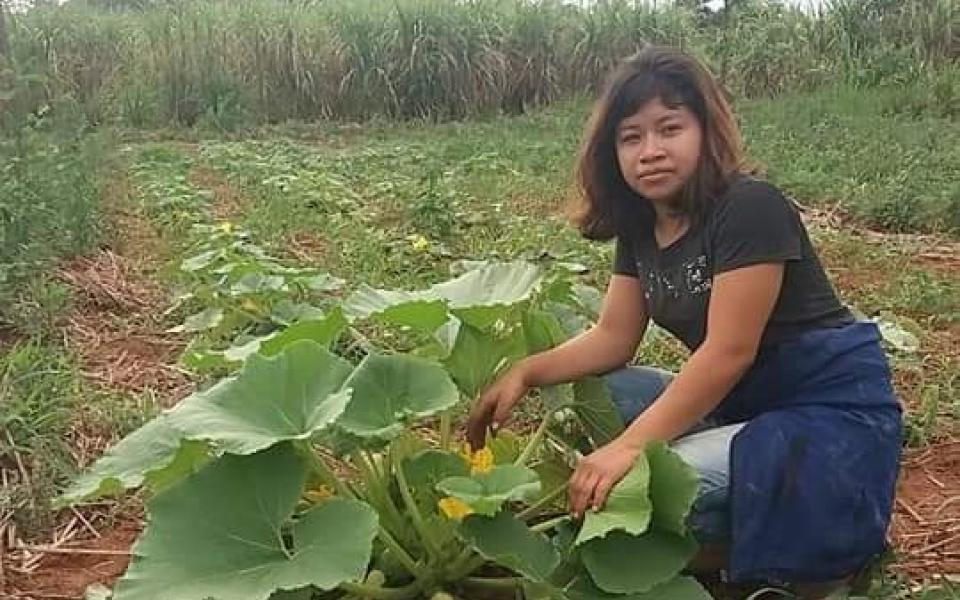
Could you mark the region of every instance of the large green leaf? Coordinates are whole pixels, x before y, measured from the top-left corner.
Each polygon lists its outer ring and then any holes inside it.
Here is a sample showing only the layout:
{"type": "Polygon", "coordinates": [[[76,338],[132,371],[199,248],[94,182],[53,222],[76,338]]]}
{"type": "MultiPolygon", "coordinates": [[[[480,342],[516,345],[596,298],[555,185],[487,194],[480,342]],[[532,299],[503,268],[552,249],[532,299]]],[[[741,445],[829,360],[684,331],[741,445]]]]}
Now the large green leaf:
{"type": "Polygon", "coordinates": [[[614,531],[604,538],[592,540],[581,548],[583,563],[596,585],[605,591],[617,594],[628,594],[643,593],[676,577],[698,551],[697,543],[691,538],[656,529],[651,529],[639,537],[620,531],[614,531]]]}
{"type": "Polygon", "coordinates": [[[449,317],[446,304],[439,296],[430,290],[418,291],[403,291],[375,289],[367,285],[363,285],[348,297],[343,307],[350,318],[366,318],[377,317],[396,325],[405,325],[424,332],[433,332],[447,321],[449,317]]]}
{"type": "Polygon", "coordinates": [[[319,590],[311,586],[294,590],[283,590],[276,592],[269,597],[269,600],[313,600],[314,596],[319,595],[319,590]]]}
{"type": "Polygon", "coordinates": [[[245,361],[251,354],[258,353],[265,356],[274,356],[293,343],[300,340],[310,340],[328,348],[339,336],[347,326],[347,321],[341,309],[337,307],[329,312],[324,318],[299,321],[280,331],[261,337],[256,338],[240,346],[234,346],[224,351],[223,356],[230,361],[245,361]]]}
{"type": "Polygon", "coordinates": [[[328,319],[334,313],[343,313],[342,308],[338,306],[334,308],[328,313],[313,305],[306,303],[294,303],[289,298],[285,298],[273,304],[270,316],[271,320],[277,323],[288,327],[299,321],[324,320],[328,319]]]}
{"type": "Polygon", "coordinates": [[[386,442],[403,432],[407,422],[436,414],[457,404],[459,397],[456,387],[442,367],[433,362],[412,356],[398,355],[370,355],[357,367],[344,384],[344,388],[352,388],[352,398],[337,423],[338,427],[352,436],[363,438],[376,445],[386,442]]]}
{"type": "Polygon", "coordinates": [[[294,278],[295,282],[312,291],[316,292],[329,293],[338,291],[342,289],[344,285],[344,280],[334,277],[328,273],[316,273],[312,274],[308,272],[294,278]]]}
{"type": "Polygon", "coordinates": [[[285,289],[285,280],[282,276],[269,274],[260,272],[251,272],[245,274],[236,281],[230,288],[230,293],[235,296],[239,296],[251,294],[266,293],[285,289]]]}
{"type": "Polygon", "coordinates": [[[185,367],[196,374],[207,374],[215,372],[227,372],[239,366],[239,363],[227,359],[224,355],[223,351],[212,350],[206,347],[198,340],[196,340],[186,348],[180,357],[179,361],[185,367]]]}
{"type": "Polygon", "coordinates": [[[184,440],[181,432],[170,425],[166,416],[160,415],[127,436],[109,450],[85,473],[76,479],[58,500],[58,505],[65,505],[92,499],[101,496],[118,494],[127,489],[146,485],[156,491],[195,471],[209,458],[209,449],[205,443],[184,440]]]}
{"type": "Polygon", "coordinates": [[[451,312],[462,321],[483,330],[507,316],[519,303],[527,301],[538,288],[542,277],[538,266],[526,262],[486,263],[454,279],[434,285],[425,290],[411,291],[381,290],[363,285],[344,302],[347,313],[352,318],[377,317],[397,325],[405,325],[427,332],[434,332],[447,321],[451,312]]]}
{"type": "Polygon", "coordinates": [[[609,390],[604,380],[597,377],[586,377],[574,383],[574,402],[572,407],[584,424],[595,446],[599,447],[608,443],[619,436],[624,428],[622,420],[610,396],[609,390]]]}
{"type": "Polygon", "coordinates": [[[573,472],[574,471],[557,456],[552,456],[545,460],[532,465],[533,470],[537,473],[540,479],[542,496],[554,491],[559,487],[567,484],[573,472]]]}
{"type": "MultiPolygon", "coordinates": [[[[672,579],[655,587],[644,593],[636,593],[624,595],[607,593],[599,589],[588,578],[580,578],[564,590],[564,596],[570,600],[713,600],[710,595],[697,580],[692,577],[681,576],[672,579]]],[[[633,568],[642,568],[641,564],[633,568]]]]}
{"type": "Polygon", "coordinates": [[[198,254],[183,260],[180,265],[180,269],[187,272],[195,272],[206,268],[215,262],[225,257],[225,250],[221,249],[213,249],[198,254]]]}
{"type": "Polygon", "coordinates": [[[488,439],[487,446],[493,455],[495,465],[503,464],[514,463],[519,457],[526,445],[527,440],[520,437],[515,433],[507,429],[502,429],[495,438],[488,439]]]}
{"type": "Polygon", "coordinates": [[[461,322],[456,316],[450,316],[449,319],[432,333],[432,337],[436,346],[440,351],[436,353],[438,358],[447,358],[455,346],[461,324],[461,322]]]}
{"type": "Polygon", "coordinates": [[[518,465],[497,465],[488,472],[475,474],[470,477],[452,477],[445,479],[438,484],[438,489],[462,501],[478,513],[489,516],[494,515],[505,502],[515,500],[528,500],[539,492],[540,488],[539,478],[536,472],[526,467],[518,465]]]}
{"type": "Polygon", "coordinates": [[[512,330],[500,335],[487,331],[482,331],[464,322],[460,327],[453,349],[443,363],[463,394],[468,398],[475,398],[479,392],[483,390],[503,368],[523,356],[524,342],[521,331],[512,330]]]}
{"type": "Polygon", "coordinates": [[[525,312],[522,317],[523,334],[527,346],[526,350],[528,354],[535,354],[552,348],[564,342],[568,338],[557,317],[546,311],[532,309],[525,312]]]}
{"type": "Polygon", "coordinates": [[[250,454],[284,440],[305,439],[330,425],[342,414],[350,396],[350,390],[340,387],[351,371],[351,365],[312,341],[303,340],[293,343],[275,357],[251,356],[237,376],[223,380],[208,390],[190,396],[168,414],[171,425],[184,432],[185,437],[212,441],[218,449],[237,454],[250,454]]]}
{"type": "Polygon", "coordinates": [[[518,261],[507,263],[490,263],[469,271],[455,279],[435,285],[430,289],[434,294],[447,300],[453,313],[463,321],[481,329],[486,329],[498,320],[504,318],[516,304],[527,301],[538,288],[542,278],[540,268],[532,263],[518,261]]]}
{"type": "Polygon", "coordinates": [[[650,465],[651,476],[650,481],[650,496],[653,506],[653,522],[660,528],[682,535],[686,534],[686,518],[695,500],[699,484],[698,476],[695,470],[684,462],[680,455],[669,448],[666,443],[658,442],[647,446],[646,455],[650,465]]]}
{"type": "Polygon", "coordinates": [[[598,317],[602,307],[603,295],[597,288],[590,286],[576,283],[573,287],[573,291],[579,305],[590,318],[595,319],[598,317]]]}
{"type": "Polygon", "coordinates": [[[459,533],[466,540],[486,559],[493,561],[535,581],[545,581],[560,562],[560,555],[544,535],[531,531],[525,524],[508,511],[501,511],[493,518],[476,515],[469,516],[460,524],[459,533]]]}
{"type": "Polygon", "coordinates": [[[587,330],[591,325],[590,320],[582,315],[577,308],[567,305],[554,302],[548,302],[543,305],[543,308],[551,313],[557,320],[566,336],[573,337],[587,330]]]}
{"type": "Polygon", "coordinates": [[[410,486],[413,493],[425,498],[426,505],[435,506],[439,497],[435,489],[440,482],[450,477],[465,477],[469,475],[469,467],[463,456],[451,452],[429,449],[421,452],[402,462],[402,466],[407,482],[410,486]]]}
{"type": "Polygon", "coordinates": [[[367,567],[377,526],[376,512],[362,502],[336,498],[323,502],[288,526],[294,508],[301,494],[307,469],[289,444],[282,444],[251,456],[227,455],[189,479],[155,498],[149,505],[150,521],[146,532],[133,548],[133,561],[116,588],[116,600],[265,600],[277,589],[296,589],[311,585],[326,591],[345,581],[359,581],[367,567]]]}
{"type": "Polygon", "coordinates": [[[649,496],[650,469],[645,456],[641,455],[633,467],[620,482],[613,487],[602,509],[598,512],[587,512],[583,525],[576,541],[577,546],[592,539],[605,536],[614,531],[624,531],[637,535],[647,530],[651,519],[653,508],[649,496]]]}
{"type": "Polygon", "coordinates": [[[172,333],[179,333],[183,332],[190,333],[195,333],[212,329],[220,325],[224,318],[224,312],[222,308],[216,307],[210,307],[200,312],[187,317],[182,324],[168,329],[167,332],[172,333]]]}

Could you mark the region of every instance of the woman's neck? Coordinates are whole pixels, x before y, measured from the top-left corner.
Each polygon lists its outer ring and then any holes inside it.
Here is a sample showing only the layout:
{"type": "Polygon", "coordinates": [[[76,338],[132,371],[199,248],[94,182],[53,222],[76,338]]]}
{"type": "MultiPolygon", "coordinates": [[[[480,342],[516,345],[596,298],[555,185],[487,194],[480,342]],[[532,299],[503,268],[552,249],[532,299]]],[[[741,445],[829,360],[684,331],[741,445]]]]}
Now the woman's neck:
{"type": "Polygon", "coordinates": [[[654,206],[655,212],[654,233],[657,244],[660,248],[666,248],[682,237],[689,227],[690,223],[690,218],[676,207],[661,207],[655,204],[654,206]]]}

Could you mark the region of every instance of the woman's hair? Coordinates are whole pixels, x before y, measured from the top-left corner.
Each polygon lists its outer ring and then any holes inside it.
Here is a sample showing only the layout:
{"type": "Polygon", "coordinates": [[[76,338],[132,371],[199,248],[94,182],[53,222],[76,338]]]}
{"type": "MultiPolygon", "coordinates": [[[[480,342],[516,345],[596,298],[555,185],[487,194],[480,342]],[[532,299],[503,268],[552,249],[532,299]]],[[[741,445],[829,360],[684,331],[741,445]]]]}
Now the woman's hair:
{"type": "Polygon", "coordinates": [[[732,177],[743,168],[744,158],[740,132],[732,111],[719,85],[705,67],[691,56],[672,48],[648,45],[638,53],[624,60],[611,75],[594,107],[586,128],[578,159],[577,177],[581,195],[573,219],[583,235],[590,239],[607,240],[617,235],[626,227],[636,226],[637,218],[649,220],[653,214],[651,205],[628,186],[621,173],[616,150],[617,129],[622,120],[633,115],[647,103],[655,99],[672,108],[684,106],[695,115],[704,134],[697,170],[683,188],[680,209],[695,222],[700,220],[708,203],[726,190],[732,177]]]}

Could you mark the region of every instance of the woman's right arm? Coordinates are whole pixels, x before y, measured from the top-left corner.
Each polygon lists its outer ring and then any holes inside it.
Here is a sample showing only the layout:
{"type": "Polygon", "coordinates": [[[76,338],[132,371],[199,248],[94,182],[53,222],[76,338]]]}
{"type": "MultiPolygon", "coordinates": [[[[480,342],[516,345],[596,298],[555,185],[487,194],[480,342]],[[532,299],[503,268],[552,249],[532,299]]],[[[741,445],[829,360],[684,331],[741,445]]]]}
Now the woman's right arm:
{"type": "Polygon", "coordinates": [[[648,318],[642,287],[638,278],[622,275],[613,275],[608,286],[597,324],[585,332],[550,350],[525,358],[512,367],[483,392],[471,411],[467,429],[468,440],[474,449],[483,447],[488,429],[496,430],[504,424],[513,408],[531,387],[544,386],[574,381],[585,376],[605,373],[624,365],[632,358],[648,324],[648,318]]]}

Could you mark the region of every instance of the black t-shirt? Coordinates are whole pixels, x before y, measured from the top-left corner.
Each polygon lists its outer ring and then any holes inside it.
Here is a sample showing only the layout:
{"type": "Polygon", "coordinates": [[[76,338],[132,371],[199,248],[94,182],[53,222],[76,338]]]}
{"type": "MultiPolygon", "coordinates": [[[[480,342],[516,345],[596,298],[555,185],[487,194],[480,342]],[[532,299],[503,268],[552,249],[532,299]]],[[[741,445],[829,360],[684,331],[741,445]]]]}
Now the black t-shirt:
{"type": "Polygon", "coordinates": [[[654,322],[674,334],[692,351],[705,340],[708,304],[714,275],[742,267],[762,263],[784,263],[784,276],[781,290],[761,339],[761,347],[811,329],[843,326],[855,320],[850,311],[841,304],[817,256],[794,204],[770,183],[747,177],[735,180],[726,193],[711,203],[700,223],[690,229],[668,247],[659,249],[650,224],[646,229],[617,236],[614,273],[641,278],[648,312],[654,322]]]}

